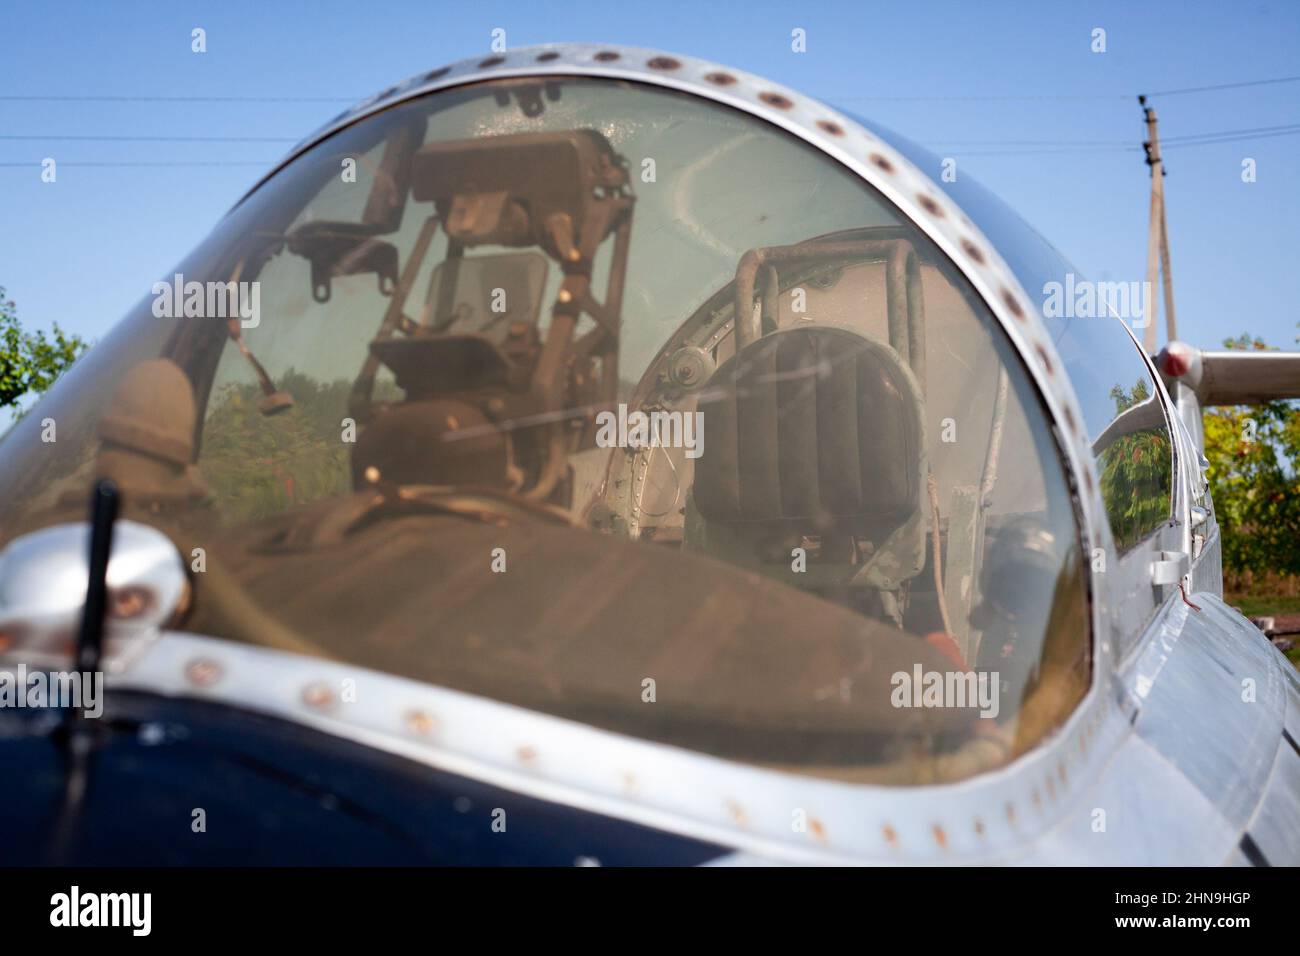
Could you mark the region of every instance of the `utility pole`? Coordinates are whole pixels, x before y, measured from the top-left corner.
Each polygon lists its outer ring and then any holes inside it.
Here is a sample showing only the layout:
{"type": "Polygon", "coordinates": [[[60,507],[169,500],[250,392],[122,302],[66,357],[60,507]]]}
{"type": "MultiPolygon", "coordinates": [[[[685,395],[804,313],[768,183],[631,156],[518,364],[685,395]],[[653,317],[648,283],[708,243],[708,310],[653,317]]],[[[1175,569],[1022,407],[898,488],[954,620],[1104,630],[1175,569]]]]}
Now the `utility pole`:
{"type": "MultiPolygon", "coordinates": [[[[1168,236],[1165,212],[1163,182],[1165,173],[1160,153],[1156,113],[1154,109],[1146,105],[1146,97],[1142,95],[1137,98],[1144,111],[1147,128],[1147,141],[1143,144],[1152,179],[1149,222],[1147,272],[1147,290],[1154,290],[1157,268],[1161,271],[1164,303],[1166,313],[1167,341],[1177,338],[1168,236]]],[[[1143,343],[1148,355],[1157,352],[1157,332],[1158,309],[1153,296],[1148,292],[1146,299],[1148,307],[1147,324],[1144,330],[1143,343]]]]}

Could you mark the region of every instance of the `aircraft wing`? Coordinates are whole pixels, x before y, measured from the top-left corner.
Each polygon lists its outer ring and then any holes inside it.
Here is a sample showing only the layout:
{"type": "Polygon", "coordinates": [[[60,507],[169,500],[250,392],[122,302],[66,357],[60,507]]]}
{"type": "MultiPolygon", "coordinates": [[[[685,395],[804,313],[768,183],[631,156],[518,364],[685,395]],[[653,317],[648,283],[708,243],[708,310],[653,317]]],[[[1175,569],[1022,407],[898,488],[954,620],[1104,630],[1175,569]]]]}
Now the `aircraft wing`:
{"type": "Polygon", "coordinates": [[[1300,352],[1225,350],[1200,350],[1183,342],[1175,341],[1169,343],[1160,353],[1156,363],[1168,381],[1176,379],[1194,392],[1201,407],[1258,404],[1271,400],[1300,398],[1300,352]]]}
{"type": "Polygon", "coordinates": [[[1202,379],[1199,391],[1204,405],[1257,404],[1268,400],[1300,398],[1300,352],[1248,351],[1202,351],[1202,379]]]}

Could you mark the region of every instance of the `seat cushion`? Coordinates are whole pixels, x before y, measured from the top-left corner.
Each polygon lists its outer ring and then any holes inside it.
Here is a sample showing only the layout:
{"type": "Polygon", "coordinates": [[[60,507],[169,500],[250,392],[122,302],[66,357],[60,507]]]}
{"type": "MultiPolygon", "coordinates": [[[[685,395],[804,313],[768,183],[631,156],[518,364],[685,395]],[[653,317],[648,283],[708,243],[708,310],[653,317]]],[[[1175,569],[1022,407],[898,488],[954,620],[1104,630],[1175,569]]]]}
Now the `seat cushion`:
{"type": "Polygon", "coordinates": [[[903,519],[918,507],[923,455],[922,407],[917,382],[891,347],[843,329],[806,327],[782,330],[757,340],[718,368],[700,400],[707,437],[706,452],[696,463],[694,501],[704,519],[717,522],[765,522],[804,519],[903,519]]]}

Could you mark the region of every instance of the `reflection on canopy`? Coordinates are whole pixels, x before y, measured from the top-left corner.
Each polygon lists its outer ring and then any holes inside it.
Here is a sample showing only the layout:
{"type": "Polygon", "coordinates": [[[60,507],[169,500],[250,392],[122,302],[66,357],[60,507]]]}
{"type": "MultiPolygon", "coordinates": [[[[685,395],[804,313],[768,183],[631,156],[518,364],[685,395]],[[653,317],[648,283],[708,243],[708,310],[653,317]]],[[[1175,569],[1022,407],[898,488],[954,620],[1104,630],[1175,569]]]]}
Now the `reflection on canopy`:
{"type": "Polygon", "coordinates": [[[260,282],[262,322],[254,329],[194,317],[161,323],[144,307],[92,355],[55,399],[68,424],[54,453],[31,474],[0,465],[6,529],[61,521],[113,452],[128,508],[209,557],[186,629],[318,653],[709,753],[847,779],[899,783],[955,779],[998,766],[1035,744],[1070,714],[1089,679],[1087,612],[1073,506],[1055,443],[1032,385],[987,311],[934,246],[872,191],[819,152],[750,117],[675,93],[592,79],[555,80],[540,112],[520,110],[522,80],[505,80],[428,96],[369,117],[308,151],[242,204],[181,269],[187,278],[260,282]],[[137,481],[152,453],[134,440],[159,426],[167,399],[113,394],[141,360],[159,358],[193,390],[191,459],[172,463],[174,483],[137,481]],[[611,447],[597,441],[596,416],[621,404],[646,414],[700,414],[705,438],[698,460],[673,443],[611,447]],[[996,718],[964,706],[900,707],[893,699],[897,675],[920,673],[998,675],[996,718]],[[110,442],[100,412],[129,409],[136,426],[110,442]],[[185,475],[201,478],[206,495],[176,494],[185,475]],[[356,159],[357,182],[338,176],[343,160],[356,159]]]}

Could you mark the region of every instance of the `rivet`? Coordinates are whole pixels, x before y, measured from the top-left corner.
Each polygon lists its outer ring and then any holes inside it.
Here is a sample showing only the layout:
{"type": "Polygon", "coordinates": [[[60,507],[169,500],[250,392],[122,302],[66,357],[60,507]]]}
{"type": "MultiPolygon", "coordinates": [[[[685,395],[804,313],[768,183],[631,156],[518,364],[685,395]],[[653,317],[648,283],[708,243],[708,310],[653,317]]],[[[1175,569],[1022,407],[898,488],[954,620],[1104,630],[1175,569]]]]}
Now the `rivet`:
{"type": "Polygon", "coordinates": [[[736,78],[729,74],[724,72],[713,72],[705,75],[705,80],[719,86],[728,86],[733,85],[737,82],[736,78]]]}
{"type": "Polygon", "coordinates": [[[185,676],[192,684],[202,687],[209,687],[215,684],[222,676],[223,670],[220,664],[209,658],[197,658],[187,664],[185,670],[185,676]]]}
{"type": "Polygon", "coordinates": [[[334,695],[330,686],[321,680],[307,685],[302,691],[302,700],[309,706],[318,710],[328,709],[334,703],[334,695]]]}
{"type": "Polygon", "coordinates": [[[985,827],[983,821],[979,818],[975,818],[974,823],[974,830],[977,835],[981,837],[985,836],[985,827]]]}
{"type": "Polygon", "coordinates": [[[665,56],[659,56],[651,59],[647,62],[647,66],[652,69],[661,70],[673,70],[680,67],[680,62],[674,58],[665,56]]]}
{"type": "Polygon", "coordinates": [[[434,728],[437,722],[429,714],[421,710],[414,709],[408,711],[404,714],[403,721],[406,727],[413,732],[422,735],[428,735],[434,728]]]}
{"type": "Polygon", "coordinates": [[[547,51],[540,54],[536,57],[536,62],[550,62],[560,58],[560,53],[553,51],[547,51]]]}
{"type": "Polygon", "coordinates": [[[838,124],[829,120],[819,120],[816,125],[825,132],[834,136],[840,136],[844,135],[844,129],[838,124]]]}
{"type": "Polygon", "coordinates": [[[153,603],[151,592],[143,587],[132,586],[112,589],[109,596],[110,602],[109,613],[111,617],[127,620],[137,617],[144,613],[153,603]]]}
{"type": "Polygon", "coordinates": [[[789,98],[781,94],[772,92],[764,92],[759,94],[759,99],[768,105],[783,110],[792,108],[794,104],[789,98]]]}
{"type": "Polygon", "coordinates": [[[422,79],[422,82],[428,82],[436,80],[444,76],[450,72],[451,67],[441,67],[425,74],[422,79]]]}
{"type": "Polygon", "coordinates": [[[885,157],[874,152],[869,158],[872,164],[884,171],[892,174],[895,170],[893,164],[885,157]]]}
{"type": "Polygon", "coordinates": [[[479,68],[486,68],[495,66],[505,62],[505,57],[499,56],[495,56],[484,59],[478,63],[479,68]]]}
{"type": "Polygon", "coordinates": [[[527,763],[531,763],[537,759],[537,750],[530,746],[523,746],[516,749],[516,757],[522,762],[527,763]]]}
{"type": "Polygon", "coordinates": [[[823,824],[815,818],[809,819],[809,826],[810,830],[816,839],[822,843],[826,843],[826,833],[823,824]]]}
{"type": "Polygon", "coordinates": [[[936,842],[942,848],[946,850],[947,848],[947,839],[945,831],[941,826],[936,824],[932,828],[932,833],[936,842]]]}
{"type": "Polygon", "coordinates": [[[1049,375],[1053,374],[1054,370],[1053,364],[1045,348],[1040,343],[1036,343],[1035,348],[1040,360],[1046,371],[1049,375]]]}
{"type": "Polygon", "coordinates": [[[982,252],[973,242],[968,239],[962,238],[961,245],[966,254],[978,263],[982,264],[986,261],[982,252]]]}
{"type": "Polygon", "coordinates": [[[617,60],[621,57],[619,53],[612,51],[601,51],[595,54],[594,59],[600,62],[612,62],[617,60]]]}
{"type": "Polygon", "coordinates": [[[942,209],[934,199],[924,194],[917,194],[918,201],[927,212],[936,217],[941,217],[945,214],[942,209]]]}
{"type": "Polygon", "coordinates": [[[1025,316],[1022,308],[1016,298],[1006,287],[1001,289],[1001,296],[1004,303],[1016,318],[1023,320],[1025,316]]]}
{"type": "Polygon", "coordinates": [[[888,843],[892,846],[896,846],[898,842],[898,838],[897,833],[892,826],[886,824],[882,829],[882,834],[887,843],[888,843]]]}

